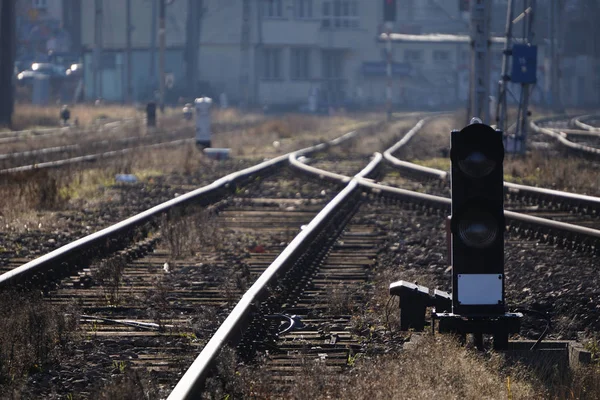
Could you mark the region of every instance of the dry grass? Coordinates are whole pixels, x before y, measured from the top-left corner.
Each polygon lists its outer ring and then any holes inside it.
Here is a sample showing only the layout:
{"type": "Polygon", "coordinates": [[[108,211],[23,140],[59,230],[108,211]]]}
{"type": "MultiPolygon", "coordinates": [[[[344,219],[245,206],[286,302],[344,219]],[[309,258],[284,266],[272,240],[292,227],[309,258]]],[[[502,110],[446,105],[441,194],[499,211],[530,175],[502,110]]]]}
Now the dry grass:
{"type": "Polygon", "coordinates": [[[5,292],[0,295],[0,317],[2,321],[0,325],[0,394],[8,389],[18,387],[28,375],[45,370],[65,357],[73,340],[77,338],[76,333],[79,319],[78,313],[74,307],[68,309],[45,302],[36,294],[25,294],[5,292]]]}
{"type": "Polygon", "coordinates": [[[367,157],[376,152],[382,152],[400,139],[408,130],[414,126],[418,118],[408,117],[399,121],[389,123],[381,122],[372,122],[368,125],[361,126],[363,131],[358,139],[356,140],[331,149],[331,154],[338,155],[345,158],[349,154],[367,157]]]}
{"type": "MultiPolygon", "coordinates": [[[[142,113],[134,107],[128,106],[107,105],[97,106],[84,104],[80,105],[70,106],[71,114],[71,122],[78,120],[79,126],[84,127],[88,127],[93,125],[100,121],[106,122],[131,118],[141,117],[142,113]]],[[[26,104],[16,104],[15,111],[13,117],[13,130],[23,130],[44,127],[56,127],[60,126],[60,120],[59,116],[60,110],[60,106],[50,106],[42,107],[26,104]]]]}
{"type": "Polygon", "coordinates": [[[161,239],[173,259],[177,259],[195,255],[195,253],[210,248],[218,247],[221,241],[220,231],[213,213],[209,210],[199,210],[189,211],[177,211],[163,218],[160,225],[161,239]]]}
{"type": "Polygon", "coordinates": [[[362,399],[373,398],[380,399],[399,398],[416,399],[440,397],[447,399],[537,399],[545,398],[544,393],[535,388],[523,373],[516,369],[504,370],[500,359],[496,357],[487,358],[461,346],[449,336],[433,336],[425,335],[410,349],[402,351],[401,355],[392,355],[360,362],[353,374],[357,382],[356,389],[347,397],[351,399],[362,399]],[[507,381],[510,377],[510,387],[507,381]]]}
{"type": "Polygon", "coordinates": [[[415,344],[399,353],[369,358],[357,357],[353,362],[355,366],[343,372],[336,372],[319,360],[304,360],[301,375],[288,390],[282,390],[281,385],[274,381],[268,372],[259,368],[242,369],[239,373],[244,377],[244,398],[267,399],[277,398],[306,399],[328,398],[333,399],[418,399],[434,398],[455,399],[547,399],[546,393],[540,388],[530,382],[530,378],[521,368],[505,368],[502,359],[497,356],[482,355],[462,347],[449,336],[432,336],[426,334],[418,337],[415,344]]]}
{"type": "MultiPolygon", "coordinates": [[[[40,171],[7,177],[0,187],[0,192],[6,201],[0,206],[0,218],[5,225],[38,225],[48,212],[73,207],[79,208],[96,204],[110,199],[110,188],[116,174],[134,174],[141,180],[150,182],[156,176],[175,174],[188,176],[200,171],[214,171],[220,168],[219,162],[207,160],[199,149],[192,144],[185,146],[147,150],[143,148],[124,157],[98,163],[91,169],[84,165],[52,171],[40,171]]],[[[267,158],[333,138],[349,131],[373,123],[372,120],[359,122],[354,119],[343,116],[325,117],[290,115],[261,123],[251,128],[221,133],[214,135],[214,147],[231,147],[232,157],[267,158]]],[[[215,110],[219,120],[253,119],[258,117],[252,114],[247,116],[234,110],[215,110]]],[[[190,137],[194,136],[190,127],[190,137]]]]}
{"type": "Polygon", "coordinates": [[[431,158],[448,157],[447,151],[450,147],[450,132],[454,129],[460,129],[465,125],[459,112],[452,115],[436,118],[426,124],[410,143],[406,149],[402,149],[397,156],[402,159],[410,161],[417,160],[426,160],[431,158]]]}
{"type": "Polygon", "coordinates": [[[66,199],[65,197],[66,193],[61,192],[61,188],[65,180],[65,175],[62,171],[41,170],[32,172],[6,176],[3,179],[0,185],[0,194],[5,201],[0,206],[0,214],[7,219],[10,219],[16,215],[31,210],[35,211],[48,210],[59,208],[66,199]]]}
{"type": "Polygon", "coordinates": [[[249,123],[264,120],[265,118],[264,114],[260,113],[245,112],[241,110],[233,108],[224,109],[213,107],[211,114],[212,120],[213,122],[226,123],[249,123]]]}
{"type": "Polygon", "coordinates": [[[577,157],[565,157],[553,155],[537,151],[529,154],[524,158],[516,157],[506,157],[504,165],[505,179],[516,183],[520,183],[554,189],[598,196],[600,195],[600,182],[596,169],[591,168],[590,162],[577,157]]]}
{"type": "MultiPolygon", "coordinates": [[[[146,373],[131,369],[127,369],[122,375],[117,376],[106,385],[99,389],[97,399],[102,400],[147,400],[164,398],[160,395],[160,391],[155,381],[146,373]]],[[[78,398],[76,395],[72,398],[78,398]]]]}
{"type": "MultiPolygon", "coordinates": [[[[141,118],[145,116],[145,104],[137,107],[125,105],[103,105],[79,104],[69,106],[71,113],[71,124],[77,119],[79,127],[90,127],[100,123],[133,118],[141,118]]],[[[61,122],[59,116],[61,106],[37,106],[29,104],[16,104],[14,113],[12,130],[25,130],[29,129],[59,127],[61,122]]],[[[265,118],[262,114],[246,113],[236,109],[219,109],[215,107],[212,112],[213,122],[234,123],[258,121],[265,118]]],[[[180,116],[182,107],[167,107],[164,114],[159,112],[156,119],[160,122],[163,116],[174,117],[180,116]]]]}
{"type": "Polygon", "coordinates": [[[263,122],[253,127],[214,135],[213,146],[230,148],[232,156],[257,158],[264,157],[271,157],[336,138],[347,132],[365,127],[374,123],[376,118],[364,120],[357,116],[348,117],[342,116],[322,117],[318,116],[296,115],[292,114],[263,122]]]}

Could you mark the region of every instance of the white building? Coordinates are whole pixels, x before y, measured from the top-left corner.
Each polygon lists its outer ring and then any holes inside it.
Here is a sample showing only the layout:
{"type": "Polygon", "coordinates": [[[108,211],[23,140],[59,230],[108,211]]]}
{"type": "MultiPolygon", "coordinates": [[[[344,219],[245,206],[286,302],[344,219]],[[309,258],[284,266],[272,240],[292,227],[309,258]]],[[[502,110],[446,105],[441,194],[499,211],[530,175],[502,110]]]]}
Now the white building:
{"type": "MultiPolygon", "coordinates": [[[[341,105],[355,102],[370,104],[386,102],[386,45],[379,39],[383,29],[383,12],[385,0],[249,0],[249,14],[243,15],[244,0],[203,0],[203,14],[200,23],[198,82],[184,82],[187,11],[188,0],[173,0],[167,7],[166,30],[166,71],[175,83],[167,92],[166,100],[173,101],[192,86],[198,89],[194,96],[206,95],[215,97],[225,92],[233,103],[245,100],[258,105],[291,106],[306,104],[311,93],[318,93],[322,104],[341,105]]],[[[425,43],[407,40],[395,42],[392,49],[393,67],[392,98],[395,103],[412,106],[452,104],[466,99],[468,88],[465,78],[470,58],[469,43],[425,43]]],[[[86,94],[90,100],[100,95],[109,101],[125,100],[125,45],[126,41],[125,0],[102,0],[102,27],[101,94],[93,93],[93,59],[95,10],[90,0],[90,6],[82,9],[82,44],[85,50],[86,94]]],[[[468,29],[468,16],[460,10],[460,0],[397,0],[397,20],[392,30],[401,33],[466,33],[468,29]]],[[[156,0],[132,0],[132,41],[134,98],[141,101],[149,100],[156,88],[157,52],[152,50],[152,28],[156,18],[156,0]]],[[[496,46],[494,54],[497,72],[492,70],[492,81],[500,78],[500,46],[496,46]]]]}
{"type": "MultiPolygon", "coordinates": [[[[243,29],[242,0],[204,0],[204,13],[200,23],[199,78],[213,95],[225,91],[233,101],[240,101],[243,95],[239,81],[246,70],[249,76],[248,95],[251,102],[261,104],[294,104],[306,102],[310,93],[317,90],[332,103],[339,103],[360,93],[377,98],[384,97],[384,84],[382,78],[384,71],[381,49],[376,40],[382,17],[382,2],[368,0],[269,0],[251,1],[249,19],[249,51],[242,52],[243,29]],[[370,77],[362,73],[364,62],[379,63],[371,66],[370,77]]],[[[125,0],[104,0],[102,20],[103,56],[105,83],[104,97],[108,100],[122,99],[122,70],[125,45],[125,0]]],[[[151,1],[132,0],[133,22],[132,47],[134,51],[134,87],[139,99],[144,97],[144,85],[151,81],[150,51],[153,13],[151,1]]],[[[187,2],[177,0],[167,7],[167,72],[174,74],[176,88],[183,77],[183,54],[185,43],[187,2]]],[[[82,10],[82,44],[87,50],[86,74],[91,76],[95,10],[92,6],[82,10]]],[[[86,79],[88,88],[91,80],[86,79]]],[[[90,97],[95,95],[88,90],[90,97]]]]}

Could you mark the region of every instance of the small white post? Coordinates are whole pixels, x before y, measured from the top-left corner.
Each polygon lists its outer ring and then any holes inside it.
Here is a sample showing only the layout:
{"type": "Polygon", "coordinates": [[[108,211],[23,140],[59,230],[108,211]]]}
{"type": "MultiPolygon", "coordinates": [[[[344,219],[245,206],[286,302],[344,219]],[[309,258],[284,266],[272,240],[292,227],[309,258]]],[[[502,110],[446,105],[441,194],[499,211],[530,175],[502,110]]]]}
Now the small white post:
{"type": "Polygon", "coordinates": [[[196,112],[196,145],[203,147],[211,147],[211,118],[210,111],[212,103],[212,99],[207,97],[200,98],[196,98],[194,103],[196,112]]]}

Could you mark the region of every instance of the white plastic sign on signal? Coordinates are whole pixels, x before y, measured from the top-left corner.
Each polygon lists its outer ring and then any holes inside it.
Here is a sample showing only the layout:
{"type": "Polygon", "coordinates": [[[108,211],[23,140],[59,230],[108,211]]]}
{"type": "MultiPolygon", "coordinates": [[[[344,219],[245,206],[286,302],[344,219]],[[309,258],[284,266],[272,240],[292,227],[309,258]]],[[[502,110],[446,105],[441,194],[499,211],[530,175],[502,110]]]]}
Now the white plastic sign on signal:
{"type": "Polygon", "coordinates": [[[458,274],[458,300],[461,305],[495,305],[502,301],[503,274],[458,274]]]}

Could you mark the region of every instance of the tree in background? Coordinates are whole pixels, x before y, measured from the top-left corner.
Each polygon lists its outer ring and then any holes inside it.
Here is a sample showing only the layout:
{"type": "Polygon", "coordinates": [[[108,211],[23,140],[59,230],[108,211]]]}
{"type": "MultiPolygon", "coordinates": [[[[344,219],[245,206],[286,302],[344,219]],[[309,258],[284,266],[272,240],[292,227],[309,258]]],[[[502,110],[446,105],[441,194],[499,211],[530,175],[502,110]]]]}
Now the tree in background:
{"type": "Polygon", "coordinates": [[[15,5],[15,0],[2,0],[0,8],[0,126],[5,126],[10,127],[12,123],[12,116],[14,108],[14,66],[16,43],[15,38],[16,34],[15,5]]]}

